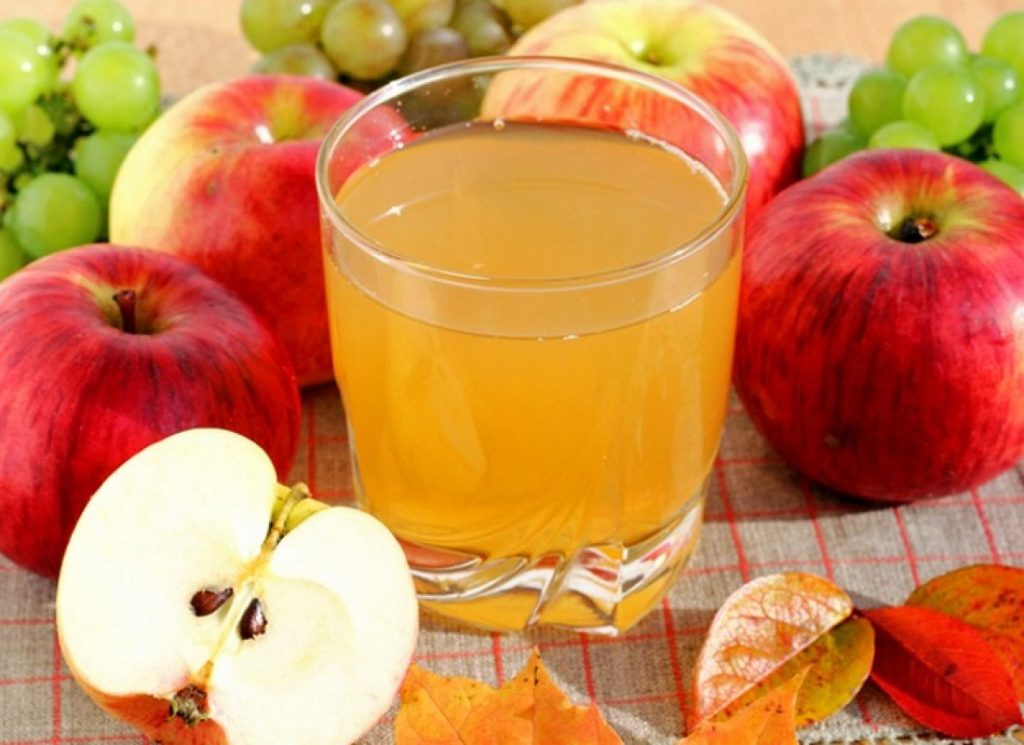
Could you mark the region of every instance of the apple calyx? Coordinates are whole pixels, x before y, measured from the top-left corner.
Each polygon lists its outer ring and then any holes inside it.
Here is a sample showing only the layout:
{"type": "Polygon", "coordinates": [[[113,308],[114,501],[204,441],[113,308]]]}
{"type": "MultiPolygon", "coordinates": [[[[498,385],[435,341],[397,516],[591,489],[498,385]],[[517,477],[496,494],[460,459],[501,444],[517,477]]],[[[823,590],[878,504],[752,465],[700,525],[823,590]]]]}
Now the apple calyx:
{"type": "Polygon", "coordinates": [[[137,295],[135,291],[131,289],[123,289],[113,294],[112,299],[116,304],[120,314],[121,324],[121,329],[126,333],[133,334],[137,333],[136,318],[136,311],[137,295]]]}
{"type": "Polygon", "coordinates": [[[911,244],[921,243],[935,236],[939,231],[939,227],[932,215],[909,215],[885,232],[889,237],[901,242],[911,244]]]}
{"type": "Polygon", "coordinates": [[[207,694],[203,689],[195,685],[190,684],[178,691],[170,701],[169,718],[180,718],[188,727],[193,727],[210,718],[208,711],[207,694]]]}

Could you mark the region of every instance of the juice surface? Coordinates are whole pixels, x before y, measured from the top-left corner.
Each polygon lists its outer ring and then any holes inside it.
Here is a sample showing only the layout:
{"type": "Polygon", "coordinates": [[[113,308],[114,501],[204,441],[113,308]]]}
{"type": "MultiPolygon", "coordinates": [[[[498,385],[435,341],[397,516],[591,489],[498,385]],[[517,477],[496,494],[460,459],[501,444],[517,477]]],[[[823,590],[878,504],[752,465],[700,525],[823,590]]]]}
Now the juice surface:
{"type": "Polygon", "coordinates": [[[655,533],[699,494],[714,457],[723,425],[730,373],[740,259],[734,235],[726,234],[683,269],[694,291],[648,314],[638,312],[646,300],[627,292],[581,293],[566,304],[566,326],[552,335],[538,318],[541,296],[508,288],[543,286],[546,280],[617,270],[668,254],[708,227],[722,212],[725,197],[716,181],[678,152],[609,132],[527,124],[475,124],[428,135],[355,172],[336,197],[346,218],[388,254],[450,272],[512,281],[491,297],[483,288],[466,304],[445,281],[406,292],[387,266],[365,274],[344,269],[354,248],[339,235],[327,238],[325,263],[335,360],[356,455],[358,499],[402,539],[413,544],[488,559],[513,556],[571,555],[585,545],[631,545],[655,533]],[[360,278],[373,275],[373,291],[360,278]]]}

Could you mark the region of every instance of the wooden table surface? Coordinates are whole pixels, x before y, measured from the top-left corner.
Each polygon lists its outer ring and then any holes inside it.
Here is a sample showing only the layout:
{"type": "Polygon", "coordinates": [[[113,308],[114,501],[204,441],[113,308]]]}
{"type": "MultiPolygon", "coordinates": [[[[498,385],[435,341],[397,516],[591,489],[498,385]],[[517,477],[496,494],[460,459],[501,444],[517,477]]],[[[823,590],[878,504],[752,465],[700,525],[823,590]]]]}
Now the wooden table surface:
{"type": "MultiPolygon", "coordinates": [[[[1020,0],[719,0],[719,4],[737,13],[757,28],[786,56],[816,52],[842,52],[880,61],[892,31],[902,20],[919,13],[936,13],[952,19],[961,28],[973,48],[977,46],[986,26],[1003,11],[1024,7],[1020,0]]],[[[240,0],[123,0],[135,17],[140,42],[157,44],[160,51],[160,70],[166,92],[177,96],[202,83],[244,73],[256,58],[240,35],[237,17],[240,0]]],[[[0,0],[0,18],[26,14],[56,26],[74,0],[0,0]]]]}

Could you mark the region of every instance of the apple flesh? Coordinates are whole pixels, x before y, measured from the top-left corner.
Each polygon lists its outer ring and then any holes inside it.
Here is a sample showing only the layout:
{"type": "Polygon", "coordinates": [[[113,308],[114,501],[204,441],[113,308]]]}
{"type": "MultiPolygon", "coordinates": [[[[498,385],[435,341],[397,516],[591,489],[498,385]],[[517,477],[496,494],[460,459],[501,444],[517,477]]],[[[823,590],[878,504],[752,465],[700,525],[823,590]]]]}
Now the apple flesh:
{"type": "Polygon", "coordinates": [[[179,255],[232,289],[262,315],[290,353],[300,385],[324,382],[332,378],[314,168],[321,138],[338,117],[362,95],[337,83],[285,75],[246,77],[203,87],[183,98],[147,129],[122,163],[110,200],[110,234],[112,242],[140,246],[179,255]]]}
{"type": "Polygon", "coordinates": [[[0,449],[0,551],[22,566],[55,577],[72,528],[90,496],[118,465],[144,447],[172,433],[197,426],[222,426],[242,433],[263,445],[282,476],[289,471],[297,446],[301,408],[295,377],[286,353],[263,322],[232,293],[179,259],[150,251],[98,244],[69,250],[37,261],[0,283],[0,440],[6,445],[0,449]]]}
{"type": "MultiPolygon", "coordinates": [[[[576,57],[605,62],[657,75],[688,88],[718,109],[735,128],[747,155],[749,170],[746,213],[749,220],[775,194],[798,178],[805,139],[797,86],[783,58],[757,31],[735,16],[715,6],[694,0],[600,0],[583,3],[560,11],[527,31],[512,47],[508,54],[576,57]]],[[[523,89],[501,95],[517,98],[508,110],[518,116],[533,112],[549,118],[559,114],[568,117],[580,111],[594,116],[592,102],[597,95],[592,78],[554,78],[546,84],[526,82],[523,89]]],[[[659,120],[658,106],[652,104],[650,122],[622,122],[615,106],[607,107],[603,123],[626,129],[666,128],[669,123],[659,120]]],[[[498,100],[490,101],[497,111],[503,107],[498,100]]],[[[614,85],[605,79],[597,85],[614,85]]],[[[614,100],[604,93],[601,100],[614,100]]]]}
{"type": "Polygon", "coordinates": [[[880,149],[851,156],[781,193],[752,224],[745,245],[734,384],[757,428],[788,462],[812,479],[840,491],[866,498],[901,501],[944,495],[972,488],[1014,464],[1024,453],[1024,335],[1020,332],[1024,302],[1024,202],[1014,191],[969,162],[939,153],[880,149]]]}
{"type": "Polygon", "coordinates": [[[375,517],[349,507],[309,508],[308,492],[300,485],[290,490],[277,484],[273,463],[255,443],[225,430],[197,429],[176,434],[141,451],[112,474],[90,501],[70,541],[57,588],[56,623],[62,653],[74,677],[101,707],[165,745],[213,743],[337,745],[354,741],[384,714],[398,689],[415,648],[418,627],[416,599],[411,576],[399,543],[375,517]]]}

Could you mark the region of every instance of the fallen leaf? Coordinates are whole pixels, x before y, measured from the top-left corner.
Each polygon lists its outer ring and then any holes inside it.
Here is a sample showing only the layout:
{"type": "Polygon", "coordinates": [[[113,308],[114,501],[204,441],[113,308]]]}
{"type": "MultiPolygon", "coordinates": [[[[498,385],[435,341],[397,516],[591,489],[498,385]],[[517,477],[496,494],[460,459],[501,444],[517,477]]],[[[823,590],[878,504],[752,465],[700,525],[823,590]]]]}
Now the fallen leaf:
{"type": "Polygon", "coordinates": [[[717,722],[733,716],[737,711],[792,679],[798,672],[806,670],[806,678],[797,695],[795,721],[798,729],[828,718],[852,701],[870,674],[874,653],[874,629],[864,617],[854,617],[846,620],[822,636],[810,646],[797,654],[712,718],[717,722]]]}
{"type": "Polygon", "coordinates": [[[459,733],[471,711],[497,694],[495,689],[479,681],[458,677],[444,678],[413,664],[409,668],[400,691],[401,707],[395,722],[395,743],[429,743],[433,745],[454,745],[464,743],[459,733]]]}
{"type": "Polygon", "coordinates": [[[1024,569],[989,564],[965,567],[932,579],[915,590],[905,604],[932,608],[960,619],[981,630],[997,655],[1001,658],[1013,681],[1018,701],[1024,701],[1024,569]]]}
{"type": "Polygon", "coordinates": [[[679,741],[676,745],[796,745],[798,741],[796,734],[796,699],[809,671],[805,667],[782,684],[734,713],[731,717],[721,722],[708,720],[701,722],[691,734],[679,741]]]}
{"type": "Polygon", "coordinates": [[[794,572],[761,577],[746,584],[730,596],[715,615],[696,664],[693,690],[694,696],[687,723],[692,727],[724,710],[812,645],[851,614],[853,605],[849,597],[833,583],[816,575],[794,572]]]}
{"type": "Polygon", "coordinates": [[[395,745],[621,745],[621,740],[603,719],[596,706],[575,706],[552,680],[543,665],[538,652],[534,650],[522,671],[498,690],[473,679],[439,676],[413,664],[401,689],[401,706],[395,722],[395,745]]]}
{"type": "Polygon", "coordinates": [[[868,611],[864,613],[876,630],[876,650],[872,679],[911,717],[928,727],[948,736],[966,738],[987,736],[1006,730],[1011,724],[1024,723],[1010,676],[982,633],[964,621],[927,607],[902,606],[868,611]]]}

